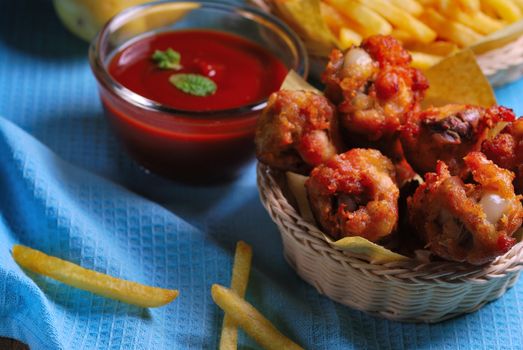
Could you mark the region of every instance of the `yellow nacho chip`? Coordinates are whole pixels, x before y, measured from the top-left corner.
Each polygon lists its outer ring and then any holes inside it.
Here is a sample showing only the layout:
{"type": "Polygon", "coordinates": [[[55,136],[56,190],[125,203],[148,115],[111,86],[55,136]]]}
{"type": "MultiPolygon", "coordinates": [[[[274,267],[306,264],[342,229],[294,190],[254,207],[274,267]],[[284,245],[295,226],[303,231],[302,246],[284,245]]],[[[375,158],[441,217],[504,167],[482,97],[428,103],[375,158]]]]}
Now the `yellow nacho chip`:
{"type": "Polygon", "coordinates": [[[299,91],[297,90],[306,91],[311,91],[320,94],[322,93],[319,90],[315,88],[307,82],[298,74],[295,71],[291,70],[287,75],[282,84],[279,90],[284,90],[299,91]]]}
{"type": "Polygon", "coordinates": [[[430,85],[425,98],[422,103],[423,108],[430,106],[440,106],[451,103],[470,104],[486,107],[489,107],[496,104],[494,92],[487,79],[483,74],[475,59],[473,52],[469,50],[463,50],[441,61],[437,64],[424,72],[429,81],[430,85]]]}
{"type": "Polygon", "coordinates": [[[332,246],[347,252],[371,263],[386,263],[396,261],[405,261],[410,260],[409,258],[400,254],[394,252],[382,246],[372,242],[362,237],[357,236],[349,237],[345,237],[339,240],[334,241],[325,234],[325,238],[329,243],[332,246]]]}
{"type": "Polygon", "coordinates": [[[323,56],[327,56],[332,48],[337,46],[337,40],[324,21],[321,15],[320,0],[274,0],[272,2],[279,17],[285,20],[302,38],[307,38],[304,41],[310,54],[323,56]]]}

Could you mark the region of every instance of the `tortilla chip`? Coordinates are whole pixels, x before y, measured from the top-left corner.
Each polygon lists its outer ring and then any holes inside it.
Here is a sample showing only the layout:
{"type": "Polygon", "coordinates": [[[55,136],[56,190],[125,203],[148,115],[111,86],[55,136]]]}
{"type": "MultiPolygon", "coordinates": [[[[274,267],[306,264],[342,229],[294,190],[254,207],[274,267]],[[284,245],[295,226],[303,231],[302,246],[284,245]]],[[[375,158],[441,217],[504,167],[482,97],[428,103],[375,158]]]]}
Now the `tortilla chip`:
{"type": "Polygon", "coordinates": [[[305,188],[305,183],[309,177],[299,174],[288,171],[286,174],[287,183],[291,192],[296,200],[296,203],[298,207],[298,210],[303,219],[314,224],[315,220],[311,209],[309,203],[307,195],[305,188]]]}
{"type": "Polygon", "coordinates": [[[451,103],[468,104],[476,105],[484,107],[489,107],[496,104],[496,99],[492,88],[476,61],[474,54],[471,50],[463,50],[447,58],[423,72],[429,81],[430,85],[425,98],[422,103],[422,108],[433,106],[440,106],[451,103]]]}
{"type": "Polygon", "coordinates": [[[397,261],[408,261],[410,258],[394,252],[382,246],[372,242],[362,237],[357,236],[349,237],[345,237],[339,240],[335,241],[326,235],[323,236],[331,246],[350,253],[355,256],[366,261],[379,264],[397,261]]]}
{"type": "Polygon", "coordinates": [[[294,70],[289,71],[280,88],[280,90],[303,91],[311,91],[319,94],[323,94],[321,92],[311,85],[306,81],[298,74],[294,70]]]}
{"type": "Polygon", "coordinates": [[[332,48],[339,46],[337,38],[332,34],[321,16],[320,4],[320,0],[274,0],[273,3],[276,13],[280,18],[284,19],[286,23],[294,29],[303,40],[308,50],[309,54],[323,56],[328,56],[332,48]]]}

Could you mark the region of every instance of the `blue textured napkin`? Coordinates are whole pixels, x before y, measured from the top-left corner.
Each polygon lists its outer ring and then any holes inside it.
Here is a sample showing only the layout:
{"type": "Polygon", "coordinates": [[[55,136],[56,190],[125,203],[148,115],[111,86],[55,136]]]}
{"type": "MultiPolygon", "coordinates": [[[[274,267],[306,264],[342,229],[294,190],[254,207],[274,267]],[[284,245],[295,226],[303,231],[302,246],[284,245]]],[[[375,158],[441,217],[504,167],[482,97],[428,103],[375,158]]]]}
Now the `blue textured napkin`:
{"type": "MultiPolygon", "coordinates": [[[[211,301],[209,289],[212,283],[229,284],[234,243],[241,238],[254,246],[254,260],[247,298],[286,334],[308,349],[414,348],[451,349],[523,348],[523,282],[519,282],[502,298],[482,308],[479,312],[435,325],[411,325],[377,319],[332,302],[301,281],[283,259],[279,233],[258,201],[253,166],[238,180],[226,185],[200,188],[178,185],[143,172],[126,155],[113,137],[102,114],[95,83],[86,61],[87,45],[66,32],[56,18],[49,1],[35,0],[0,1],[0,114],[6,118],[0,118],[0,336],[16,338],[29,344],[32,349],[216,349],[223,315],[211,301]],[[153,285],[181,290],[178,299],[166,307],[155,309],[142,309],[96,296],[21,270],[11,258],[10,249],[14,243],[22,243],[99,271],[153,285]]],[[[523,112],[520,96],[523,85],[521,81],[497,90],[500,102],[523,112]]],[[[241,332],[241,349],[256,349],[256,345],[241,332]]]]}

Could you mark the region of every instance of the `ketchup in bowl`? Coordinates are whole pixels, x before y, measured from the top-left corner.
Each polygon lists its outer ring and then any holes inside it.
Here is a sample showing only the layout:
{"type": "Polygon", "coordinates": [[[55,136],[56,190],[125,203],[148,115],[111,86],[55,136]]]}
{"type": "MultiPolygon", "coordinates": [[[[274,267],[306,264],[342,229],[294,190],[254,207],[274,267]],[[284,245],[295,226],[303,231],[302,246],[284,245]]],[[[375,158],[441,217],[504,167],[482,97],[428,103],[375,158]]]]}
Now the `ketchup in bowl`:
{"type": "Polygon", "coordinates": [[[262,47],[238,36],[222,32],[203,30],[185,30],[162,33],[146,37],[131,44],[120,51],[109,63],[109,72],[116,81],[139,95],[175,109],[190,111],[216,111],[241,107],[261,101],[279,88],[287,73],[287,69],[281,61],[262,47]],[[169,77],[175,73],[191,73],[203,75],[213,80],[218,85],[215,93],[205,97],[191,95],[176,88],[169,81],[169,77]],[[179,53],[181,68],[175,71],[168,69],[160,69],[151,58],[156,50],[164,51],[170,48],[179,53]]]}
{"type": "Polygon", "coordinates": [[[194,183],[210,183],[234,178],[254,156],[254,132],[257,119],[270,94],[279,88],[290,68],[305,77],[308,63],[302,43],[286,26],[271,16],[253,9],[213,3],[172,1],[146,4],[131,8],[115,16],[104,28],[91,46],[90,53],[91,66],[97,79],[102,103],[113,129],[131,156],[146,169],[169,178],[194,183]],[[143,32],[125,36],[129,28],[138,28],[131,21],[140,19],[140,25],[153,23],[164,10],[167,19],[175,18],[173,23],[162,22],[159,28],[145,28],[143,32]],[[181,9],[180,16],[173,14],[173,10],[181,9]],[[149,13],[154,13],[153,21],[146,17],[149,13]]]}

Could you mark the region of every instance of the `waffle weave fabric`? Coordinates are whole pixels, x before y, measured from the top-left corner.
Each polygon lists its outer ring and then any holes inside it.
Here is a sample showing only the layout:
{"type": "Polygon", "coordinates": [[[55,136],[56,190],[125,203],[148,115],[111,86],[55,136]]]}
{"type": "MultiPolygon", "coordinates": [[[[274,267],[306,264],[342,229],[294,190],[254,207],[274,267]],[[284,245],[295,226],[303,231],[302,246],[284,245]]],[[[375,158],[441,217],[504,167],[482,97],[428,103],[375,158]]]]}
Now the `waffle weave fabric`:
{"type": "MultiPolygon", "coordinates": [[[[375,318],[330,301],[300,279],[284,260],[278,230],[259,203],[253,165],[235,183],[199,188],[179,185],[145,173],[128,158],[114,138],[104,118],[87,60],[87,45],[67,32],[57,20],[50,1],[38,0],[0,1],[0,168],[0,335],[21,340],[34,349],[216,349],[223,315],[210,298],[211,283],[229,284],[235,241],[242,239],[251,244],[254,250],[253,270],[247,294],[247,299],[260,310],[284,333],[308,349],[512,349],[523,348],[523,281],[519,282],[500,299],[487,305],[478,312],[434,325],[397,323],[375,318]],[[147,284],[180,290],[179,299],[167,306],[155,309],[142,309],[100,297],[21,270],[11,257],[10,250],[15,243],[21,243],[96,270],[147,284]]],[[[523,114],[523,102],[520,98],[523,80],[497,90],[499,101],[523,114]]],[[[254,349],[258,346],[241,332],[240,349],[254,349]]]]}

